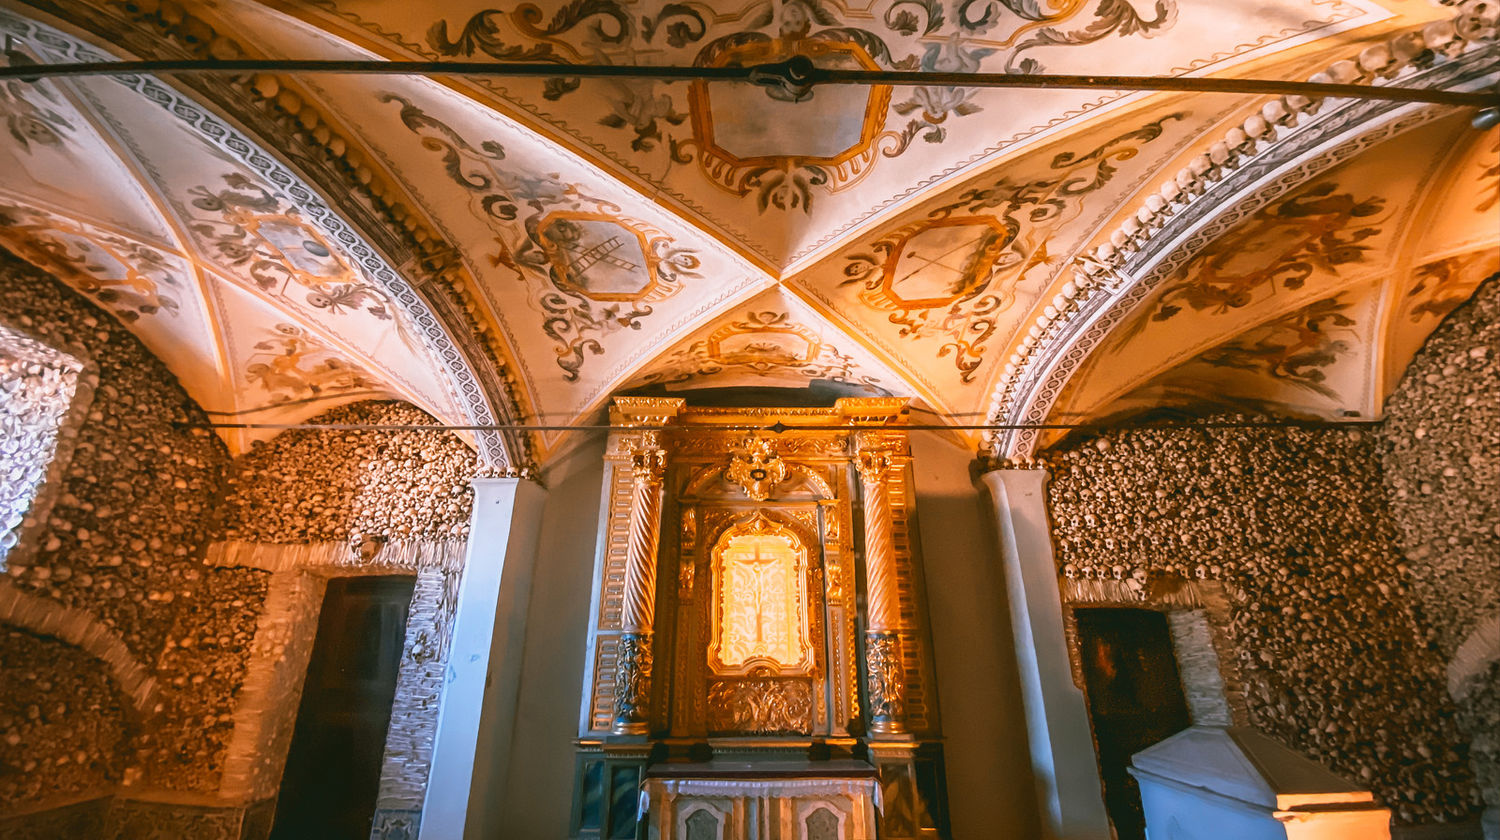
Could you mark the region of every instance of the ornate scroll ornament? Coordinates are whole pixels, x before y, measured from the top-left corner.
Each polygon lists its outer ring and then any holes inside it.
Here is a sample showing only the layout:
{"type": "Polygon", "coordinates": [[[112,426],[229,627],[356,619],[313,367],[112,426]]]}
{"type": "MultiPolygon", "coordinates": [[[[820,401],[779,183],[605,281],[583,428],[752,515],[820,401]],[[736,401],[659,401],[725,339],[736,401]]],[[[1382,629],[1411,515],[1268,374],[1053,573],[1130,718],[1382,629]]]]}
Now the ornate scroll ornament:
{"type": "Polygon", "coordinates": [[[679,598],[685,600],[692,596],[695,579],[695,565],[694,558],[696,546],[698,517],[696,508],[689,506],[682,508],[679,542],[679,565],[678,570],[679,598]]]}
{"type": "Polygon", "coordinates": [[[777,454],[771,441],[760,438],[750,440],[744,451],[733,453],[724,474],[726,479],[742,488],[750,499],[756,501],[765,501],[779,484],[787,479],[789,471],[788,466],[777,454]]]}
{"type": "Polygon", "coordinates": [[[870,715],[869,732],[876,734],[898,734],[904,732],[903,717],[905,684],[901,655],[900,636],[894,632],[873,632],[866,635],[867,691],[870,715]]]}
{"type": "Polygon", "coordinates": [[[709,729],[714,732],[728,732],[738,734],[810,734],[813,729],[813,700],[811,682],[799,680],[755,678],[746,680],[716,681],[711,684],[708,694],[709,729]]]}
{"type": "Polygon", "coordinates": [[[618,664],[615,677],[614,715],[612,730],[615,734],[645,734],[649,731],[648,710],[653,661],[651,633],[626,633],[621,636],[617,650],[618,664]]]}

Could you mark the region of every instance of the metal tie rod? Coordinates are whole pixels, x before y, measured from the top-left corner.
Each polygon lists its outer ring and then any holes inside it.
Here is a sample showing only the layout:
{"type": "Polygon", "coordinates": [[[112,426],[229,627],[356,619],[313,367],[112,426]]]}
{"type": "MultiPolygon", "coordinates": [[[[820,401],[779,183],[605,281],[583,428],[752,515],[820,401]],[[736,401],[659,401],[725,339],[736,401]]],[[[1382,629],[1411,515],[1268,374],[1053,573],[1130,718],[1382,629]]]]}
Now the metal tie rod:
{"type": "Polygon", "coordinates": [[[748,66],[702,67],[544,63],[301,59],[145,60],[43,64],[15,50],[8,50],[9,66],[0,67],[0,80],[133,75],[213,75],[258,73],[553,78],[655,79],[665,81],[739,81],[780,89],[796,101],[807,97],[815,85],[872,85],[1029,89],[1068,89],[1281,95],[1423,103],[1478,108],[1500,108],[1500,91],[1473,92],[1391,85],[1384,86],[1235,78],[932,72],[823,68],[802,55],[777,63],[748,66]]]}

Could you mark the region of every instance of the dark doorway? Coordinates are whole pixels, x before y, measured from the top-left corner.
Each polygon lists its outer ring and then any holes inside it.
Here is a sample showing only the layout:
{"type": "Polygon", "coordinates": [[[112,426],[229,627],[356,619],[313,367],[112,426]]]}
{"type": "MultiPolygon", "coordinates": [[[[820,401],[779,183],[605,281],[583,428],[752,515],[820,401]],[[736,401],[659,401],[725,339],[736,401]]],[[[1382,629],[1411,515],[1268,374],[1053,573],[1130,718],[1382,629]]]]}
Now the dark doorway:
{"type": "Polygon", "coordinates": [[[344,840],[367,840],[371,830],[385,739],[390,718],[408,611],[415,580],[407,575],[332,579],[328,583],[278,800],[271,837],[275,840],[344,840]]]}
{"type": "Polygon", "coordinates": [[[1127,771],[1131,755],[1188,727],[1191,723],[1165,614],[1143,609],[1086,608],[1076,610],[1078,642],[1090,714],[1098,748],[1106,809],[1120,840],[1145,840],[1145,827],[1138,787],[1127,771]]]}

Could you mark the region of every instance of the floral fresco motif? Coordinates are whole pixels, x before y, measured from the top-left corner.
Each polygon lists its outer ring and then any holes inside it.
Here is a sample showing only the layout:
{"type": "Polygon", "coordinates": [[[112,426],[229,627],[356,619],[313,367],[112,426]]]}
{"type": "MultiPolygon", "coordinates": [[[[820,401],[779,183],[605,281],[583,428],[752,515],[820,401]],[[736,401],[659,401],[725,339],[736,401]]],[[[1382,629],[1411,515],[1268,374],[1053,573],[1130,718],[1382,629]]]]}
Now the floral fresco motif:
{"type": "Polygon", "coordinates": [[[384,94],[381,101],[400,103],[403,124],[422,139],[424,148],[441,153],[447,177],[470,193],[476,214],[495,230],[498,252],[491,257],[493,264],[508,266],[528,282],[532,303],[543,316],[542,330],[556,344],[557,362],[567,381],[577,381],[586,359],[604,353],[600,338],[624,330],[638,330],[653,311],[651,304],[675,295],[687,280],[696,278],[700,260],[693,250],[676,246],[666,234],[642,221],[622,218],[620,206],[586,193],[580,185],[562,182],[555,174],[501,166],[506,150],[498,143],[488,140],[473,146],[449,126],[398,95],[384,94]]]}
{"type": "Polygon", "coordinates": [[[160,251],[120,236],[89,227],[75,221],[52,216],[34,208],[13,204],[0,204],[0,236],[22,256],[36,263],[58,270],[74,288],[95,300],[125,322],[133,322],[141,317],[162,314],[177,317],[180,307],[178,299],[183,292],[184,279],[178,276],[179,266],[160,251]]]}
{"type": "MultiPolygon", "coordinates": [[[[757,0],[718,15],[697,4],[666,2],[641,8],[624,0],[575,0],[550,13],[528,2],[509,11],[484,9],[454,28],[438,19],[426,32],[427,47],[442,57],[486,55],[504,61],[611,64],[663,63],[702,66],[752,66],[804,55],[825,68],[973,72],[991,55],[1007,72],[1038,72],[1043,68],[1029,53],[1037,48],[1084,45],[1110,37],[1153,36],[1170,28],[1177,18],[1175,0],[1160,0],[1145,10],[1128,1],[1038,3],[1031,0],[897,0],[874,18],[827,0],[757,0]]],[[[887,85],[863,89],[829,86],[801,96],[770,87],[688,85],[686,98],[678,88],[635,80],[600,82],[603,107],[597,124],[629,134],[631,151],[653,154],[663,168],[696,163],[710,182],[738,196],[754,195],[759,210],[809,210],[817,190],[837,191],[864,178],[881,159],[903,155],[917,138],[930,145],[946,141],[948,121],[980,112],[970,90],[949,85],[908,88],[898,101],[887,85]]],[[[541,96],[553,101],[578,93],[581,79],[549,79],[541,96]]]]}
{"type": "Polygon", "coordinates": [[[1164,123],[1186,115],[1173,114],[1116,137],[1083,155],[1067,151],[1054,156],[1046,176],[1018,184],[1005,177],[988,187],[970,188],[951,201],[928,212],[926,218],[892,230],[865,249],[846,255],[842,285],[859,284],[861,303],[887,313],[889,322],[898,325],[902,337],[939,339],[938,358],[951,357],[964,383],[973,382],[1001,316],[1013,302],[1015,286],[1031,268],[1048,263],[1047,236],[1078,211],[1082,197],[1107,185],[1117,171],[1116,164],[1135,156],[1141,146],[1162,135],[1164,123]]]}
{"type": "Polygon", "coordinates": [[[190,188],[192,215],[187,228],[200,238],[207,252],[234,276],[244,276],[261,292],[294,310],[307,308],[343,318],[360,312],[394,328],[397,335],[407,347],[416,350],[421,345],[400,318],[394,317],[395,305],[387,293],[366,280],[339,252],[320,230],[305,220],[298,209],[241,174],[233,173],[222,176],[224,187],[216,189],[201,185],[190,188]]]}
{"type": "Polygon", "coordinates": [[[1261,210],[1250,220],[1219,239],[1191,261],[1156,300],[1150,321],[1168,321],[1186,309],[1220,314],[1249,305],[1259,292],[1298,291],[1317,271],[1337,276],[1343,267],[1366,262],[1370,248],[1366,241],[1381,233],[1384,219],[1374,219],[1385,207],[1385,198],[1374,196],[1358,199],[1350,192],[1340,192],[1336,182],[1326,181],[1302,190],[1296,195],[1261,210]]]}
{"type": "Polygon", "coordinates": [[[660,369],[642,378],[640,384],[678,384],[689,380],[728,372],[763,377],[788,375],[865,386],[882,392],[878,378],[858,374],[855,359],[822,340],[818,333],[794,322],[786,312],[762,311],[747,313],[745,318],[724,324],[706,337],[671,353],[664,361],[660,369]]]}
{"type": "Polygon", "coordinates": [[[1500,254],[1491,248],[1479,251],[1449,257],[1419,265],[1413,271],[1414,281],[1406,293],[1403,303],[1407,320],[1415,325],[1426,319],[1440,319],[1469,299],[1480,283],[1488,276],[1500,269],[1500,254]]]}
{"type": "Polygon", "coordinates": [[[1327,370],[1353,349],[1355,321],[1345,313],[1354,305],[1345,293],[1319,300],[1249,331],[1228,343],[1198,356],[1196,360],[1211,366],[1263,373],[1281,381],[1331,399],[1338,395],[1326,384],[1327,370]]]}
{"type": "Polygon", "coordinates": [[[1493,210],[1500,202],[1500,131],[1491,130],[1491,142],[1489,148],[1490,161],[1485,165],[1479,176],[1480,181],[1484,186],[1484,195],[1475,208],[1476,212],[1483,213],[1493,210]]]}
{"type": "Polygon", "coordinates": [[[35,145],[61,149],[68,143],[75,128],[60,111],[64,103],[49,88],[49,84],[28,82],[17,79],[0,81],[0,119],[4,120],[8,132],[24,152],[31,153],[35,145]]]}
{"type": "Polygon", "coordinates": [[[381,382],[325,345],[315,336],[298,326],[286,323],[279,323],[259,341],[255,343],[245,371],[247,379],[267,393],[272,404],[328,397],[349,392],[379,390],[385,388],[381,382]]]}

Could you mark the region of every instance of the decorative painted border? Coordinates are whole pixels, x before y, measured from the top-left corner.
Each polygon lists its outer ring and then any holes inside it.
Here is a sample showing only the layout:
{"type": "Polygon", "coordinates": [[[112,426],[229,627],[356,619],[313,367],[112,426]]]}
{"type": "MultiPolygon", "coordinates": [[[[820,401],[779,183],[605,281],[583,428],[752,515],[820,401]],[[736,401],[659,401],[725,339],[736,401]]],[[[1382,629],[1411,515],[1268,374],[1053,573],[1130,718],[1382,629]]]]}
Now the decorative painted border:
{"type": "MultiPolygon", "coordinates": [[[[488,397],[464,354],[430,306],[366,239],[329,206],[306,182],[286,168],[255,142],[182,93],[149,76],[127,75],[112,78],[183,122],[192,132],[260,175],[303,211],[329,239],[337,241],[373,281],[390,294],[421,336],[425,348],[438,360],[447,374],[448,385],[472,425],[498,425],[488,397]]],[[[102,62],[116,59],[43,25],[0,10],[0,28],[49,47],[68,60],[102,62]]],[[[513,463],[501,433],[491,430],[474,433],[482,465],[489,469],[509,469],[513,463]]]]}
{"type": "MultiPolygon", "coordinates": [[[[1063,386],[1105,336],[1170,274],[1234,224],[1319,173],[1345,161],[1376,144],[1448,113],[1444,108],[1369,101],[1340,102],[1317,119],[1299,123],[1299,115],[1313,115],[1323,103],[1295,95],[1274,99],[1195,158],[1111,235],[1110,240],[1077,261],[1074,278],[1032,324],[1007,363],[990,405],[989,422],[1000,425],[1035,425],[1044,422],[1063,386]]],[[[1472,0],[1454,20],[1434,23],[1363,50],[1356,61],[1341,61],[1311,78],[1314,82],[1368,83],[1400,77],[1404,83],[1436,87],[1471,85],[1496,73],[1493,45],[1497,26],[1467,7],[1477,5],[1472,0]]],[[[990,454],[1006,463],[1029,463],[1037,443],[1038,429],[1001,430],[990,439],[990,454]]]]}

